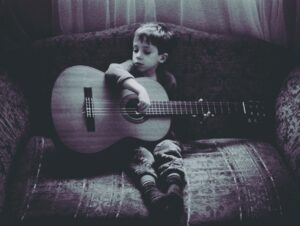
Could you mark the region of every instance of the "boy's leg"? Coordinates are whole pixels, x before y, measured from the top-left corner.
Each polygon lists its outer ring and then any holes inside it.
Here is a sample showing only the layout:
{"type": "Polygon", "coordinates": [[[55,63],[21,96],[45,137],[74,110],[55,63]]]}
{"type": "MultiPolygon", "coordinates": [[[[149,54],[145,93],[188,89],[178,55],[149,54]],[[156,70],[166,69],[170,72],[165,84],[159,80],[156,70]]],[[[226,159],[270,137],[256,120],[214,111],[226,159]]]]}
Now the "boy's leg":
{"type": "Polygon", "coordinates": [[[164,140],[158,144],[155,148],[153,152],[155,159],[155,166],[157,170],[159,180],[162,186],[167,193],[167,197],[169,198],[169,205],[170,211],[173,216],[177,216],[179,217],[182,212],[184,207],[183,190],[186,183],[186,177],[181,154],[182,149],[180,143],[176,141],[170,140],[164,140]]]}
{"type": "Polygon", "coordinates": [[[167,190],[171,185],[175,184],[183,188],[186,183],[186,177],[181,153],[182,151],[182,147],[178,141],[170,140],[165,140],[156,145],[153,152],[155,160],[155,168],[157,169],[158,177],[162,185],[167,190]]]}
{"type": "Polygon", "coordinates": [[[131,160],[129,164],[129,173],[139,188],[141,192],[144,201],[147,206],[152,214],[155,214],[155,212],[159,212],[165,206],[166,200],[165,196],[158,188],[156,183],[157,175],[153,167],[154,162],[154,158],[151,152],[147,149],[143,147],[138,147],[133,150],[133,155],[131,160]]]}

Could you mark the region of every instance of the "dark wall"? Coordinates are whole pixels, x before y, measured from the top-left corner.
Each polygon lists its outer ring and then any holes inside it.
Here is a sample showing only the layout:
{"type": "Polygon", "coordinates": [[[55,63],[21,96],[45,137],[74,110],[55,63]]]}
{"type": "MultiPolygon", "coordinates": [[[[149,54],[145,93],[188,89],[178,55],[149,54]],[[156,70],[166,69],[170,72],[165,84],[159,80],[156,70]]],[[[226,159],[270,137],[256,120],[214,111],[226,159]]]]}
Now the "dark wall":
{"type": "Polygon", "coordinates": [[[45,37],[51,35],[51,17],[52,11],[51,0],[25,0],[27,1],[21,0],[10,0],[12,3],[13,10],[19,22],[24,29],[32,39],[37,39],[45,37]]]}
{"type": "Polygon", "coordinates": [[[7,52],[25,45],[35,40],[51,36],[51,31],[52,27],[51,18],[52,11],[51,0],[25,0],[0,0],[0,54],[7,52]]]}

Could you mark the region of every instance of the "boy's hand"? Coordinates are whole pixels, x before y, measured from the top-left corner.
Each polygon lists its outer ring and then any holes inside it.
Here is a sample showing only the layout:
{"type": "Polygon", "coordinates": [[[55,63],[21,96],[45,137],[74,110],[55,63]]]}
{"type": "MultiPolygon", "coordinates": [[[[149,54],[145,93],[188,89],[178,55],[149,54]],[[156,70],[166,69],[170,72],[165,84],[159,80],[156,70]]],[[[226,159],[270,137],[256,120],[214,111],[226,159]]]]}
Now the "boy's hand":
{"type": "Polygon", "coordinates": [[[127,79],[122,83],[124,88],[128,89],[132,91],[137,94],[139,103],[138,104],[138,111],[141,112],[145,112],[146,110],[150,105],[150,99],[147,90],[139,83],[133,78],[129,78],[131,79],[127,79]]]}
{"type": "Polygon", "coordinates": [[[141,112],[145,112],[146,110],[150,105],[150,99],[147,91],[145,90],[147,89],[141,88],[143,89],[139,90],[138,95],[137,93],[139,102],[138,105],[138,111],[141,112]]]}

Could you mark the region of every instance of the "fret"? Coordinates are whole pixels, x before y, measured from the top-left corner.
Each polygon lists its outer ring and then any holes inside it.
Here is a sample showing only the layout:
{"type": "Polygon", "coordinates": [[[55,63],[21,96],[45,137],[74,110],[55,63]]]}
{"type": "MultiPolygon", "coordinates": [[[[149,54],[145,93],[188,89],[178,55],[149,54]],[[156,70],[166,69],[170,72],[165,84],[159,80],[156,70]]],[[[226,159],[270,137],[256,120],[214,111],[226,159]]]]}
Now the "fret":
{"type": "Polygon", "coordinates": [[[203,113],[206,114],[208,110],[207,108],[207,104],[204,103],[207,101],[204,101],[202,102],[204,111],[203,113]]]}
{"type": "Polygon", "coordinates": [[[217,114],[215,103],[216,102],[213,102],[214,114],[217,114]]]}
{"type": "Polygon", "coordinates": [[[182,109],[181,102],[179,102],[180,113],[182,116],[182,109]]]}
{"type": "Polygon", "coordinates": [[[245,104],[244,100],[242,103],[243,107],[243,113],[246,115],[247,114],[245,104]]]}
{"type": "Polygon", "coordinates": [[[192,101],[189,101],[190,107],[190,114],[195,114],[195,111],[193,107],[195,106],[192,101]]]}
{"type": "Polygon", "coordinates": [[[206,101],[207,105],[207,109],[208,109],[207,113],[210,112],[208,101],[206,101]]]}
{"type": "Polygon", "coordinates": [[[162,101],[158,102],[158,107],[156,111],[157,111],[157,114],[158,116],[161,112],[162,106],[162,102],[160,102],[162,101]]]}
{"type": "Polygon", "coordinates": [[[228,114],[232,113],[230,111],[230,103],[229,102],[225,102],[227,103],[228,113],[228,114]]]}
{"type": "Polygon", "coordinates": [[[165,115],[166,115],[170,114],[169,109],[169,105],[167,101],[164,101],[164,105],[165,115]]]}
{"type": "Polygon", "coordinates": [[[222,115],[223,113],[223,109],[222,104],[223,103],[219,102],[220,106],[220,111],[222,115]]]}
{"type": "Polygon", "coordinates": [[[176,102],[177,101],[174,101],[172,106],[174,115],[177,115],[176,102]]]}
{"type": "Polygon", "coordinates": [[[157,101],[155,104],[154,112],[153,112],[155,116],[157,114],[158,108],[159,106],[157,101]]]}
{"type": "Polygon", "coordinates": [[[200,103],[201,109],[201,113],[204,114],[204,108],[203,110],[202,100],[200,103]]]}

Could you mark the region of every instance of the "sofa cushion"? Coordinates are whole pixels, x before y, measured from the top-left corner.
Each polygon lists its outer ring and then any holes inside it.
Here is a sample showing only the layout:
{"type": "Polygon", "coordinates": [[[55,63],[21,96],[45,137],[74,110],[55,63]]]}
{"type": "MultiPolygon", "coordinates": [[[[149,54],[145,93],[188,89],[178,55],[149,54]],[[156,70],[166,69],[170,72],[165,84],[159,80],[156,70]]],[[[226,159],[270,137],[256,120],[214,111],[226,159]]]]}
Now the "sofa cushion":
{"type": "Polygon", "coordinates": [[[25,141],[29,134],[29,112],[28,105],[20,89],[14,81],[9,77],[7,73],[0,68],[0,218],[1,218],[4,202],[6,195],[6,186],[8,178],[13,167],[13,162],[17,151],[20,146],[25,141]]]}
{"type": "MultiPolygon", "coordinates": [[[[270,43],[252,38],[207,33],[176,25],[168,24],[176,33],[177,44],[168,62],[168,68],[177,78],[179,87],[178,98],[188,100],[197,100],[201,97],[205,100],[241,101],[246,100],[256,100],[265,101],[270,112],[270,119],[273,115],[274,101],[280,85],[290,68],[291,61],[286,50],[270,43]]],[[[107,69],[109,64],[113,62],[121,62],[131,57],[132,47],[132,34],[139,24],[133,24],[103,31],[71,35],[59,36],[35,42],[31,47],[18,54],[19,60],[18,67],[14,67],[16,59],[12,59],[11,68],[24,82],[27,93],[30,98],[33,111],[32,119],[38,134],[49,134],[51,126],[51,121],[49,112],[51,88],[60,72],[67,67],[80,64],[94,67],[103,71],[107,69]]],[[[244,118],[225,116],[219,116],[214,118],[210,118],[200,125],[200,118],[189,118],[181,125],[182,131],[188,131],[181,136],[189,134],[192,139],[198,138],[227,137],[237,136],[242,137],[261,137],[265,135],[270,136],[274,132],[273,121],[266,126],[262,125],[257,129],[249,128],[244,118]],[[239,128],[232,128],[232,124],[241,126],[239,128]]]]}
{"type": "Polygon", "coordinates": [[[297,178],[299,185],[300,183],[300,106],[300,67],[293,70],[289,75],[283,84],[280,92],[277,99],[276,109],[277,137],[277,141],[295,174],[297,178]]]}
{"type": "MultiPolygon", "coordinates": [[[[147,223],[148,213],[142,201],[139,193],[128,176],[119,168],[107,159],[104,159],[102,154],[85,155],[66,152],[56,149],[52,141],[43,137],[33,137],[19,159],[18,168],[11,184],[7,205],[8,220],[20,222],[42,223],[43,225],[52,224],[63,221],[66,225],[83,221],[92,225],[115,223],[122,225],[130,222],[130,225],[142,225],[147,223]]],[[[234,224],[247,223],[251,225],[264,224],[281,225],[286,224],[290,225],[294,222],[300,222],[296,212],[299,208],[299,193],[285,165],[277,151],[271,144],[247,139],[207,139],[184,144],[183,158],[188,178],[187,192],[185,193],[187,221],[190,225],[198,225],[204,223],[216,223],[221,222],[234,224]]]]}

